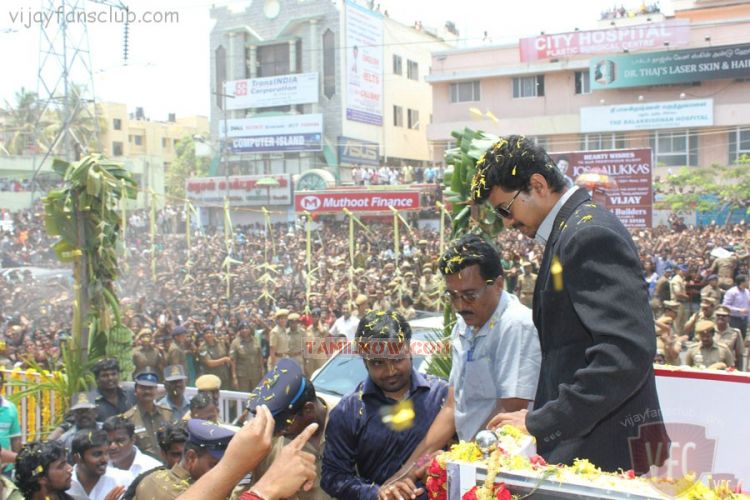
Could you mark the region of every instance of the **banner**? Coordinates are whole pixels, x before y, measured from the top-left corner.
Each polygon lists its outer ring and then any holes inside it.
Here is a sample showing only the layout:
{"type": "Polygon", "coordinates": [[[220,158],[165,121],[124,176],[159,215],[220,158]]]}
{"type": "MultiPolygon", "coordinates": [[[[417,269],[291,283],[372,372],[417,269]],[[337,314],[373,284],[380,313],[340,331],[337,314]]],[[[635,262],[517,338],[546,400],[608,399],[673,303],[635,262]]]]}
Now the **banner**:
{"type": "Polygon", "coordinates": [[[368,165],[378,167],[380,166],[380,155],[378,143],[366,141],[340,136],[338,137],[339,159],[340,164],[359,165],[368,165]]]}
{"type": "Polygon", "coordinates": [[[593,58],[590,63],[591,90],[595,90],[686,83],[705,80],[743,78],[750,77],[750,44],[735,45],[665,52],[653,52],[644,54],[608,56],[604,58],[593,58]]]}
{"type": "Polygon", "coordinates": [[[381,126],[383,122],[383,26],[382,16],[378,13],[348,1],[345,4],[346,28],[346,100],[346,116],[348,120],[381,126]]]}
{"type": "MultiPolygon", "coordinates": [[[[255,118],[233,119],[226,120],[229,140],[228,145],[231,151],[235,153],[279,152],[290,151],[322,151],[323,114],[309,114],[307,115],[289,115],[255,118]]],[[[219,124],[220,137],[224,136],[224,124],[222,120],[219,124]]]]}
{"type": "Polygon", "coordinates": [[[611,53],[622,52],[626,49],[632,51],[662,48],[667,41],[671,46],[688,45],[690,40],[690,24],[688,20],[670,20],[665,22],[616,27],[600,30],[580,31],[523,38],[519,41],[520,58],[522,62],[526,63],[544,59],[566,57],[590,54],[611,53]]]}
{"type": "Polygon", "coordinates": [[[333,191],[303,192],[295,193],[295,212],[302,212],[307,211],[311,213],[339,213],[347,209],[352,212],[390,212],[390,206],[400,211],[407,210],[420,210],[420,193],[416,191],[343,191],[337,190],[333,191]]]}
{"type": "Polygon", "coordinates": [[[235,97],[226,99],[226,106],[228,110],[232,110],[313,103],[317,103],[319,94],[319,80],[318,73],[299,73],[260,78],[227,81],[225,93],[235,97]]]}
{"type": "Polygon", "coordinates": [[[606,175],[616,185],[607,190],[603,205],[619,218],[627,228],[652,228],[652,159],[651,148],[639,149],[606,150],[598,151],[579,151],[549,154],[557,164],[563,175],[575,181],[580,174],[595,173],[606,175]]]}
{"type": "Polygon", "coordinates": [[[584,107],[580,108],[580,127],[582,133],[606,131],[620,131],[662,129],[667,128],[683,128],[701,126],[710,126],[714,125],[713,106],[713,99],[696,99],[694,100],[683,100],[606,106],[584,107]]]}
{"type": "Polygon", "coordinates": [[[227,177],[194,177],[186,180],[186,198],[196,206],[218,206],[223,204],[224,196],[228,196],[231,206],[256,206],[277,205],[287,206],[291,204],[292,184],[290,174],[271,174],[263,175],[230,176],[227,188],[227,177]],[[271,178],[277,182],[278,186],[257,185],[258,180],[271,178]]]}

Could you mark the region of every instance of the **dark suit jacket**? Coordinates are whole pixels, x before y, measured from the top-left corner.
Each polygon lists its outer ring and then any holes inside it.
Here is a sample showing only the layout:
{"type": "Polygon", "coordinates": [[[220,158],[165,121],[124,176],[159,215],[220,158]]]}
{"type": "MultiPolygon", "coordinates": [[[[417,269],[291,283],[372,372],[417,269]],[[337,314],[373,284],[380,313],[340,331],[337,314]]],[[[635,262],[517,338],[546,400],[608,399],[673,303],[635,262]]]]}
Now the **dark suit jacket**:
{"type": "Polygon", "coordinates": [[[586,458],[604,470],[634,469],[640,474],[648,471],[648,462],[662,463],[670,444],[663,424],[654,379],[655,329],[645,282],[636,248],[628,232],[614,215],[591,202],[587,192],[580,188],[565,203],[556,218],[544,255],[534,293],[533,318],[539,334],[542,353],[541,371],[533,410],[527,416],[526,427],[537,439],[537,450],[548,462],[570,464],[576,458],[586,458]],[[562,265],[563,290],[555,290],[550,270],[555,255],[562,265]],[[650,441],[651,450],[644,449],[643,440],[650,441]]]}

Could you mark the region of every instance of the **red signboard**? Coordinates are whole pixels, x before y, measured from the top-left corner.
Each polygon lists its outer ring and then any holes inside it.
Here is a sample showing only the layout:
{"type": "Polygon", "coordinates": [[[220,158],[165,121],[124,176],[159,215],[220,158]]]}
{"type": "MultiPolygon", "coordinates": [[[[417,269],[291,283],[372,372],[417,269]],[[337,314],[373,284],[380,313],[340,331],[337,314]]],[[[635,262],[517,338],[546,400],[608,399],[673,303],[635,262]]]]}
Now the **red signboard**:
{"type": "Polygon", "coordinates": [[[307,211],[311,213],[335,213],[342,212],[345,208],[352,212],[390,212],[389,206],[401,211],[416,210],[420,209],[420,193],[416,191],[369,191],[359,190],[343,191],[337,190],[335,191],[312,191],[295,193],[295,211],[300,212],[307,211]]]}
{"type": "Polygon", "coordinates": [[[601,174],[611,181],[605,195],[600,192],[601,197],[596,197],[595,201],[600,202],[616,215],[628,228],[652,228],[652,178],[651,149],[644,149],[631,149],[553,153],[549,155],[555,160],[563,174],[574,181],[582,174],[590,173],[601,174]]]}
{"type": "Polygon", "coordinates": [[[670,20],[663,22],[617,27],[607,29],[543,35],[520,39],[519,44],[521,62],[531,62],[543,59],[567,57],[590,54],[611,53],[620,53],[626,50],[630,51],[659,49],[664,47],[666,42],[671,47],[688,44],[690,40],[690,25],[688,20],[670,20]]]}

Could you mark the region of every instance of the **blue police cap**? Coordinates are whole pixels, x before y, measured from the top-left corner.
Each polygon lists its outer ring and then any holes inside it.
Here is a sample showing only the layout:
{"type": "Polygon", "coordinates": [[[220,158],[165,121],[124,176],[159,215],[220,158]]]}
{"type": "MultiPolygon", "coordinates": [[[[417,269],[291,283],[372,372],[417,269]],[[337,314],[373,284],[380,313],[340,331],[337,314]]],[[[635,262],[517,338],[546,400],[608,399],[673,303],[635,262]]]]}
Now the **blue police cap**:
{"type": "Polygon", "coordinates": [[[287,358],[281,358],[275,368],[266,373],[263,378],[250,395],[247,408],[250,412],[255,413],[258,406],[266,405],[275,419],[275,432],[281,431],[287,411],[293,411],[299,408],[306,385],[312,383],[304,377],[301,367],[294,360],[287,358]]]}
{"type": "Polygon", "coordinates": [[[140,385],[150,387],[154,387],[158,386],[158,376],[156,372],[150,367],[145,368],[134,376],[134,380],[136,385],[140,385]]]}
{"type": "Polygon", "coordinates": [[[188,439],[187,442],[206,450],[216,459],[221,459],[230,441],[236,432],[210,421],[198,419],[190,419],[187,424],[188,439]]]}
{"type": "Polygon", "coordinates": [[[182,334],[186,334],[187,333],[187,329],[183,326],[178,326],[173,329],[172,333],[172,337],[175,337],[182,334]]]}

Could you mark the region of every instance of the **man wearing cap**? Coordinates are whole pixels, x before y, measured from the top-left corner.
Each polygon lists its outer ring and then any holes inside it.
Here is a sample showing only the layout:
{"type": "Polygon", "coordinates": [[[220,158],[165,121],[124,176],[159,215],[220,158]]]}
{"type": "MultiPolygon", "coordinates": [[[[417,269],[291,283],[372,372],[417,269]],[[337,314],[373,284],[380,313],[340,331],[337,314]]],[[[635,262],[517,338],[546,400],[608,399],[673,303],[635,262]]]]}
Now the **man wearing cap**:
{"type": "Polygon", "coordinates": [[[288,315],[289,348],[288,353],[288,357],[296,361],[301,366],[305,365],[304,364],[303,352],[305,347],[305,338],[302,326],[299,324],[300,314],[293,312],[288,315]]]}
{"type": "Polygon", "coordinates": [[[701,299],[708,297],[715,299],[715,304],[721,304],[722,298],[722,291],[718,285],[718,275],[714,274],[710,274],[706,279],[707,284],[701,289],[700,293],[701,299]]]}
{"type": "Polygon", "coordinates": [[[74,394],[71,403],[70,410],[74,421],[74,425],[66,431],[62,432],[63,427],[59,427],[51,432],[48,439],[53,440],[57,439],[65,445],[66,449],[70,449],[73,438],[78,431],[83,430],[94,430],[100,428],[102,424],[96,420],[97,414],[97,407],[91,400],[87,393],[82,392],[74,394]]]}
{"type": "Polygon", "coordinates": [[[355,300],[355,304],[357,311],[356,318],[362,318],[369,308],[369,300],[367,295],[362,294],[358,294],[355,300]]]}
{"type": "Polygon", "coordinates": [[[338,318],[336,320],[329,330],[330,337],[345,337],[349,340],[353,340],[359,322],[359,318],[352,314],[352,307],[350,303],[344,302],[341,307],[342,315],[338,318]]]}
{"type": "Polygon", "coordinates": [[[702,320],[696,324],[696,335],[700,341],[689,348],[686,357],[686,365],[693,367],[724,370],[728,367],[734,366],[735,362],[734,357],[730,351],[724,344],[715,342],[714,343],[715,325],[712,321],[702,320]]]}
{"type": "Polygon", "coordinates": [[[683,332],[689,339],[693,339],[697,322],[705,319],[710,321],[714,321],[714,309],[716,305],[713,298],[709,297],[706,297],[701,299],[699,311],[692,314],[685,324],[683,332]]]}
{"type": "Polygon", "coordinates": [[[166,365],[181,365],[186,374],[187,372],[187,353],[189,349],[187,341],[188,334],[187,329],[183,326],[177,326],[172,330],[172,334],[173,341],[170,345],[166,357],[166,365]]]}
{"type": "Polygon", "coordinates": [[[688,310],[688,303],[689,297],[687,293],[686,282],[686,277],[688,269],[687,265],[682,264],[677,266],[676,273],[670,281],[670,285],[671,299],[679,304],[677,311],[677,316],[675,319],[675,327],[680,334],[684,334],[684,327],[687,320],[688,310]]]}
{"type": "Polygon", "coordinates": [[[729,325],[729,320],[730,310],[725,306],[721,305],[716,308],[714,314],[716,330],[716,336],[715,341],[720,342],[727,346],[733,354],[735,358],[735,367],[739,370],[743,370],[743,363],[744,345],[741,333],[738,329],[734,328],[729,325]]]}
{"type": "Polygon", "coordinates": [[[121,415],[135,426],[136,444],[140,450],[158,460],[160,456],[157,438],[157,431],[162,427],[173,421],[172,410],[156,405],[154,400],[158,383],[158,377],[153,369],[148,368],[134,375],[136,405],[121,415]]]}
{"type": "Polygon", "coordinates": [[[271,330],[269,336],[269,368],[273,368],[280,358],[287,357],[289,349],[289,343],[288,320],[289,310],[282,308],[275,311],[274,318],[276,324],[271,330]]]}
{"type": "Polygon", "coordinates": [[[135,339],[137,345],[133,350],[132,358],[135,369],[134,373],[140,372],[149,367],[160,371],[163,366],[164,358],[163,354],[159,349],[155,347],[153,340],[153,334],[149,328],[144,328],[138,334],[135,339]]]}
{"type": "Polygon", "coordinates": [[[185,373],[183,365],[178,364],[167,366],[164,370],[164,386],[167,394],[157,402],[157,405],[170,409],[173,416],[173,422],[179,421],[188,412],[190,407],[189,402],[184,396],[187,377],[185,373]]]}
{"type": "Polygon", "coordinates": [[[187,424],[188,437],[180,462],[168,470],[159,470],[145,477],[137,487],[135,496],[135,500],[172,500],[178,498],[189,486],[217,464],[223,455],[235,432],[213,423],[197,419],[190,419],[187,424]]]}
{"type": "Polygon", "coordinates": [[[537,277],[537,276],[532,269],[532,264],[528,261],[522,261],[521,264],[523,272],[518,279],[517,290],[519,295],[519,299],[522,304],[530,308],[532,307],[534,289],[537,277]]]}
{"type": "Polygon", "coordinates": [[[212,327],[206,327],[203,333],[203,341],[198,348],[198,357],[204,374],[211,374],[220,378],[222,386],[227,388],[231,386],[231,376],[230,369],[232,361],[228,354],[225,344],[217,340],[214,331],[212,327]]]}
{"type": "Polygon", "coordinates": [[[422,270],[422,275],[419,281],[420,283],[420,298],[421,306],[430,311],[435,310],[439,304],[440,280],[434,273],[431,264],[426,264],[422,270]]]}
{"type": "Polygon", "coordinates": [[[299,364],[290,359],[281,359],[275,368],[266,373],[261,381],[251,394],[246,409],[255,416],[258,406],[266,405],[275,419],[274,432],[275,439],[270,453],[252,473],[255,478],[262,477],[287,443],[298,435],[312,423],[318,423],[318,428],[302,449],[316,457],[317,477],[313,488],[306,492],[301,490],[295,497],[300,500],[323,500],[331,498],[320,488],[322,457],[325,445],[325,430],[328,419],[328,407],[324,400],[317,396],[313,384],[305,377],[299,364]]]}
{"type": "Polygon", "coordinates": [[[238,326],[239,330],[237,337],[233,340],[230,346],[229,355],[232,360],[231,366],[233,387],[238,391],[249,392],[258,384],[263,372],[263,364],[260,346],[251,329],[250,324],[246,321],[241,321],[238,326]]]}
{"type": "Polygon", "coordinates": [[[664,301],[671,300],[670,281],[673,271],[671,267],[666,267],[663,274],[658,278],[655,285],[652,303],[652,307],[654,314],[658,314],[662,309],[664,301]]]}

